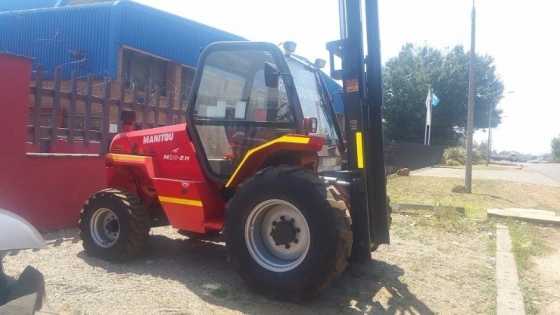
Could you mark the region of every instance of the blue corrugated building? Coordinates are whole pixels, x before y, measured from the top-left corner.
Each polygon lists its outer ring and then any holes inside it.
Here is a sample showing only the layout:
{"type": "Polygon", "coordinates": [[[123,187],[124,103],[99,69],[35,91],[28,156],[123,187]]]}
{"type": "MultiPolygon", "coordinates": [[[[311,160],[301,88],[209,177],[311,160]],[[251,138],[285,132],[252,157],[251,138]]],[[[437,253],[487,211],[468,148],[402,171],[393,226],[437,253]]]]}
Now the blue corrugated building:
{"type": "MultiPolygon", "coordinates": [[[[0,51],[8,52],[33,58],[35,66],[40,66],[52,74],[55,67],[61,67],[64,76],[68,77],[72,71],[80,76],[90,74],[134,81],[140,88],[149,74],[155,82],[161,81],[163,89],[181,87],[183,91],[177,94],[186,94],[190,86],[200,51],[209,44],[216,41],[227,41],[246,40],[239,36],[220,30],[131,1],[57,0],[3,0],[0,6],[0,51]]],[[[337,95],[340,88],[334,81],[329,81],[330,90],[337,95]]],[[[336,107],[340,110],[340,100],[335,95],[336,107]]]]}
{"type": "MultiPolygon", "coordinates": [[[[227,40],[244,40],[243,38],[223,31],[130,1],[118,1],[91,4],[1,12],[0,19],[0,50],[6,51],[34,58],[37,62],[50,71],[55,66],[67,64],[76,61],[72,58],[77,52],[88,60],[81,66],[81,71],[115,77],[118,66],[119,49],[126,46],[153,54],[166,59],[176,61],[181,64],[195,66],[200,50],[211,42],[227,40]]],[[[48,3],[49,1],[35,1],[39,3],[48,3]]]]}
{"type": "Polygon", "coordinates": [[[60,5],[60,0],[3,0],[0,4],[0,12],[5,11],[23,10],[41,8],[56,7],[54,6],[60,5]]]}

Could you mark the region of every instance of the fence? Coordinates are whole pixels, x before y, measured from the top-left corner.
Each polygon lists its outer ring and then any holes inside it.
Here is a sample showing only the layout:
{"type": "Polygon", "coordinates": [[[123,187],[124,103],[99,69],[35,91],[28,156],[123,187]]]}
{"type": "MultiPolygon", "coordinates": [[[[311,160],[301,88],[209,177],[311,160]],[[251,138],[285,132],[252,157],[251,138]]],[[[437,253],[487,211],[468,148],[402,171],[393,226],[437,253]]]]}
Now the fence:
{"type": "Polygon", "coordinates": [[[417,169],[435,165],[440,163],[445,147],[443,146],[428,146],[416,143],[387,143],[384,148],[385,152],[385,160],[387,167],[394,169],[402,168],[417,169]]]}
{"type": "Polygon", "coordinates": [[[56,143],[65,142],[71,145],[82,145],[86,147],[93,143],[98,144],[100,154],[106,153],[108,145],[114,134],[123,130],[123,112],[127,111],[134,112],[135,117],[141,117],[134,124],[134,129],[142,129],[184,122],[185,103],[176,101],[171,88],[163,95],[161,88],[148,80],[147,87],[142,91],[127,82],[110,80],[106,78],[100,79],[92,75],[82,78],[78,78],[74,75],[68,80],[62,80],[60,67],[54,71],[53,80],[44,80],[45,72],[39,69],[33,72],[33,80],[30,85],[30,94],[31,98],[28,121],[28,141],[34,145],[36,153],[54,153],[56,143]]]}

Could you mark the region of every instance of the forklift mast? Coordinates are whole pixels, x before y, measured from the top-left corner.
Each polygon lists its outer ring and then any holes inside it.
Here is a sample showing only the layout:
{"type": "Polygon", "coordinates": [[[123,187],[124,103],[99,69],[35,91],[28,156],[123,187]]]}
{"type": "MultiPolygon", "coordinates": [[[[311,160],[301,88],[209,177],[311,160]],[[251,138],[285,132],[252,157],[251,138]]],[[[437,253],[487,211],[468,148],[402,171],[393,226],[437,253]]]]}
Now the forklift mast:
{"type": "Polygon", "coordinates": [[[378,13],[378,0],[339,0],[340,24],[340,40],[326,44],[330,54],[331,77],[343,81],[343,95],[345,122],[345,135],[347,146],[347,170],[350,175],[351,187],[351,203],[354,239],[352,258],[355,262],[370,260],[370,251],[380,244],[389,244],[389,226],[387,205],[382,123],[382,75],[378,13]],[[335,55],[341,59],[341,69],[335,69],[335,55]],[[365,12],[365,22],[362,18],[365,12]],[[367,56],[364,54],[367,47],[367,56]],[[366,26],[364,31],[364,21],[366,26]]]}

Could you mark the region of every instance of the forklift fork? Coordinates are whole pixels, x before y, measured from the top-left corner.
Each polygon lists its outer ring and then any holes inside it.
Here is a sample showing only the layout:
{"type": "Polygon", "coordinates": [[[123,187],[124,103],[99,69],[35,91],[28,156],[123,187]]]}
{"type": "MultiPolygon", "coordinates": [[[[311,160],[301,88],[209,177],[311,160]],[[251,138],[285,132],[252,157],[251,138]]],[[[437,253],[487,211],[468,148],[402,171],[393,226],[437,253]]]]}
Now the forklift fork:
{"type": "Polygon", "coordinates": [[[330,51],[331,77],[343,81],[343,97],[345,112],[345,135],[348,146],[347,159],[347,169],[344,180],[349,183],[350,201],[354,241],[351,261],[362,262],[370,259],[372,250],[381,244],[389,244],[389,225],[383,145],[382,116],[382,83],[377,0],[365,0],[366,33],[368,56],[364,58],[364,48],[362,16],[362,0],[339,0],[341,40],[328,43],[326,48],[330,51]],[[335,56],[342,60],[342,69],[335,69],[335,56]]]}

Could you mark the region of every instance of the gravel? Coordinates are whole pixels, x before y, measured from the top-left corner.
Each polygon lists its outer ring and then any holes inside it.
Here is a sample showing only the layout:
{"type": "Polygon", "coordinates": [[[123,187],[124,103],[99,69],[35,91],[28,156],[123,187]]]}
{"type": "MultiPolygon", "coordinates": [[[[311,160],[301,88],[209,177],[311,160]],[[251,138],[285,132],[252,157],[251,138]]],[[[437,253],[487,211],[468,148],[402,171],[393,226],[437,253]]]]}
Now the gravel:
{"type": "Polygon", "coordinates": [[[486,275],[492,272],[492,258],[486,255],[487,234],[465,235],[435,231],[416,224],[414,218],[396,214],[393,223],[396,227],[391,247],[382,247],[373,256],[377,259],[363,266],[355,266],[314,301],[304,304],[285,303],[268,299],[249,290],[227,262],[224,244],[192,240],[176,233],[172,228],[158,228],[152,230],[147,253],[143,258],[124,264],[115,264],[89,257],[84,253],[75,229],[45,235],[49,243],[48,247],[39,251],[21,251],[5,258],[5,269],[8,274],[17,275],[28,265],[34,266],[44,273],[47,284],[47,306],[43,311],[50,314],[221,314],[239,313],[260,314],[300,314],[376,313],[397,314],[401,313],[428,314],[435,312],[448,314],[483,313],[492,308],[493,298],[484,288],[493,284],[494,279],[486,275]]]}

